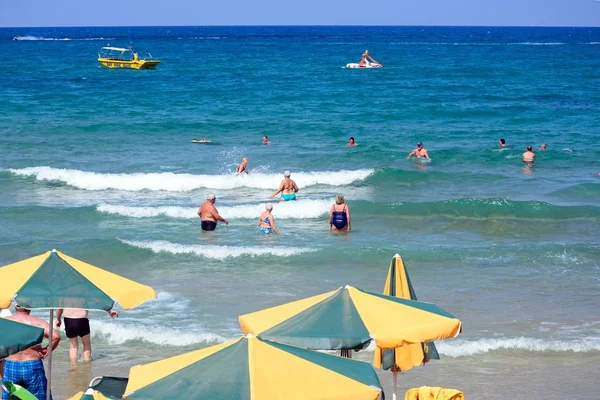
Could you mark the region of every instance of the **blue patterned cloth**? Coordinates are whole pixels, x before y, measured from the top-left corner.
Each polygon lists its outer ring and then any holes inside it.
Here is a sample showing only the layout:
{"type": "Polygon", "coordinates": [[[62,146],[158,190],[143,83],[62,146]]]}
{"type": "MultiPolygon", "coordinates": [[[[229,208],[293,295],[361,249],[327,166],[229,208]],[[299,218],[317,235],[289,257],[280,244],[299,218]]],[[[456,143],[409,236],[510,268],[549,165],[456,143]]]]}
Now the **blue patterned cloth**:
{"type": "MultiPolygon", "coordinates": [[[[20,361],[13,361],[7,360],[4,362],[3,379],[6,382],[11,382],[21,386],[26,389],[39,399],[46,399],[47,381],[42,360],[20,361]]],[[[3,391],[2,392],[2,400],[10,400],[9,394],[3,391]]]]}

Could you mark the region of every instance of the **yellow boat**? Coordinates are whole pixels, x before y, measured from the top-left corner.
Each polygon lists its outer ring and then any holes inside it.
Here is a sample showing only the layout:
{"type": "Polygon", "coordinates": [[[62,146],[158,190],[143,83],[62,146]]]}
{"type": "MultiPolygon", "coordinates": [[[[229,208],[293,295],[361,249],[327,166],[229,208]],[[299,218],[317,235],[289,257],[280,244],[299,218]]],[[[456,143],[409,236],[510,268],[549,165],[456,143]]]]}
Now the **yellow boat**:
{"type": "Polygon", "coordinates": [[[130,47],[126,48],[110,47],[102,47],[100,52],[98,54],[98,62],[108,68],[142,69],[153,69],[162,61],[152,59],[152,56],[148,52],[146,58],[140,60],[137,51],[130,47]]]}

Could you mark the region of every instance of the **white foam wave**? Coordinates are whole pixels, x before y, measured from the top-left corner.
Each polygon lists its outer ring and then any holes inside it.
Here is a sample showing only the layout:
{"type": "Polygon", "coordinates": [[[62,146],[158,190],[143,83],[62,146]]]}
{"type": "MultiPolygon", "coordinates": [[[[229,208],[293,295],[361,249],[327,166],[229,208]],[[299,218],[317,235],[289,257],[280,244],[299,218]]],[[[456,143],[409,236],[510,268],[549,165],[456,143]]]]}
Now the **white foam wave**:
{"type": "Polygon", "coordinates": [[[560,42],[519,42],[517,43],[510,43],[508,44],[515,45],[519,45],[538,46],[550,46],[559,45],[563,45],[566,43],[560,42]]]}
{"type": "Polygon", "coordinates": [[[110,40],[114,38],[95,37],[89,38],[61,38],[43,37],[28,35],[22,36],[17,36],[13,38],[13,40],[24,41],[69,41],[73,40],[80,41],[89,41],[106,40],[110,40]]]}
{"type": "Polygon", "coordinates": [[[213,343],[226,341],[228,339],[216,334],[199,331],[160,327],[160,328],[134,324],[128,325],[124,323],[110,322],[105,322],[97,320],[90,320],[92,334],[95,338],[103,339],[114,345],[122,344],[129,341],[141,341],[163,346],[187,346],[202,343],[213,343]]]}
{"type": "Polygon", "coordinates": [[[454,357],[468,356],[487,353],[491,351],[506,350],[521,350],[533,352],[571,352],[580,353],[585,352],[600,351],[600,338],[596,337],[570,340],[556,340],[521,337],[514,338],[481,339],[474,341],[456,340],[441,342],[436,342],[436,346],[440,354],[450,357],[454,357]]]}
{"type": "Polygon", "coordinates": [[[266,256],[288,257],[304,253],[313,252],[317,249],[290,247],[261,247],[204,245],[185,245],[173,243],[166,241],[134,241],[119,239],[123,243],[135,247],[150,250],[155,253],[190,254],[213,259],[222,260],[232,257],[251,256],[249,257],[266,256]]]}
{"type": "MultiPolygon", "coordinates": [[[[111,189],[127,191],[140,191],[145,190],[183,192],[201,188],[228,190],[243,187],[263,189],[276,189],[283,178],[281,174],[271,174],[255,173],[247,175],[205,175],[179,174],[166,172],[158,173],[144,173],[122,174],[100,173],[69,169],[62,169],[43,166],[18,169],[8,169],[12,174],[23,176],[31,176],[41,181],[58,181],[77,188],[94,191],[111,189]]],[[[297,183],[300,188],[317,185],[338,186],[345,186],[365,179],[374,173],[374,169],[360,169],[362,170],[323,172],[303,172],[293,173],[292,177],[297,183]]]]}
{"type": "MultiPolygon", "coordinates": [[[[119,205],[101,204],[96,207],[99,212],[137,218],[143,218],[163,216],[181,219],[197,219],[197,208],[192,208],[172,206],[144,207],[135,207],[119,205]]],[[[279,219],[305,219],[316,218],[326,214],[334,200],[301,200],[294,202],[275,202],[274,205],[273,215],[279,219]]],[[[229,219],[256,219],[264,209],[264,204],[255,204],[253,205],[241,205],[229,207],[219,207],[219,213],[229,219]]]]}

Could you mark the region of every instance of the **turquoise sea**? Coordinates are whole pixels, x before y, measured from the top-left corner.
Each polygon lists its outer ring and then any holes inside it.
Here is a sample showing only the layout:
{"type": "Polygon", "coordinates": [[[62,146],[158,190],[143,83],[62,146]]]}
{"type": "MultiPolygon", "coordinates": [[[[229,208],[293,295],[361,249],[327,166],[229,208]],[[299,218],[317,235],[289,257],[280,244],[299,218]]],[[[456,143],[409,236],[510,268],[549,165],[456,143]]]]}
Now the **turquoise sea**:
{"type": "MultiPolygon", "coordinates": [[[[403,255],[419,300],[431,302],[460,317],[465,327],[458,338],[437,343],[442,359],[400,375],[400,392],[424,384],[462,389],[469,399],[587,399],[596,397],[600,354],[600,161],[600,28],[289,27],[126,27],[122,28],[0,28],[0,266],[56,248],[73,256],[155,287],[160,297],[111,321],[104,313],[91,314],[95,362],[70,367],[66,340],[56,353],[54,394],[59,400],[80,391],[94,375],[126,375],[129,367],[239,336],[238,315],[349,285],[381,292],[392,255],[403,255]],[[163,61],[155,71],[110,70],[99,67],[96,56],[100,47],[130,45],[163,61]],[[282,236],[264,237],[257,232],[258,215],[288,168],[301,190],[295,203],[276,204],[273,212],[282,236]],[[328,232],[328,212],[336,193],[344,194],[351,209],[353,230],[349,235],[328,232]],[[211,190],[217,197],[216,207],[231,224],[203,234],[195,210],[211,190]],[[364,48],[385,67],[380,70],[349,70],[345,63],[358,62],[364,48]],[[424,167],[405,157],[422,140],[433,161],[424,167]],[[538,155],[534,168],[523,168],[520,156],[530,144],[538,155]],[[234,176],[234,168],[244,155],[250,159],[250,175],[234,176]],[[190,139],[206,136],[212,144],[190,144],[190,139]],[[353,148],[345,146],[351,135],[359,145],[353,148]],[[509,148],[499,149],[498,139],[505,138],[509,148]],[[268,135],[272,145],[261,145],[261,136],[268,135]],[[548,151],[536,151],[545,142],[548,151]]],[[[381,373],[382,384],[390,389],[390,373],[381,373]]],[[[373,355],[365,350],[357,358],[367,360],[373,355]]]]}

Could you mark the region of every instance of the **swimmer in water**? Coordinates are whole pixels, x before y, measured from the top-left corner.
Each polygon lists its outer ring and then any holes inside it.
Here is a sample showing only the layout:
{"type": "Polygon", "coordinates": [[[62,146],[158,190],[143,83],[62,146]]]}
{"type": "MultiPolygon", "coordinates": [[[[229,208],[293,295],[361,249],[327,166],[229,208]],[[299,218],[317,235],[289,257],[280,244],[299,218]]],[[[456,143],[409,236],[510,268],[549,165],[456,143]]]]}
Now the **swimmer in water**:
{"type": "Polygon", "coordinates": [[[506,147],[506,142],[504,138],[501,138],[499,141],[499,146],[502,148],[506,147]]]}
{"type": "Polygon", "coordinates": [[[522,154],[523,162],[524,163],[527,165],[531,165],[531,167],[534,163],[534,160],[536,156],[535,153],[532,152],[532,146],[528,146],[527,149],[527,151],[522,154]]]}
{"type": "Polygon", "coordinates": [[[238,164],[237,170],[237,174],[247,173],[249,172],[247,167],[249,160],[248,162],[248,158],[244,157],[239,165],[238,164]]]}
{"type": "Polygon", "coordinates": [[[268,140],[268,136],[266,135],[264,135],[262,139],[262,144],[264,145],[268,145],[272,143],[268,140]]]}
{"type": "Polygon", "coordinates": [[[412,151],[412,152],[408,154],[407,159],[409,159],[414,155],[418,158],[424,158],[428,160],[431,160],[427,151],[423,146],[423,145],[422,141],[417,144],[417,148],[412,151]]]}
{"type": "Polygon", "coordinates": [[[292,172],[288,171],[284,171],[284,180],[280,184],[278,190],[271,194],[269,198],[274,198],[277,194],[281,193],[281,200],[285,201],[296,200],[296,194],[299,190],[297,184],[290,177],[292,172]]]}
{"type": "Polygon", "coordinates": [[[217,221],[221,221],[227,225],[228,221],[219,215],[218,211],[214,205],[216,200],[214,193],[209,193],[207,196],[207,200],[202,204],[200,206],[197,212],[198,215],[201,219],[201,227],[203,231],[214,231],[217,226],[217,221]]]}
{"type": "Polygon", "coordinates": [[[354,137],[350,137],[348,144],[348,146],[355,146],[358,144],[355,141],[354,137]]]}
{"type": "Polygon", "coordinates": [[[349,206],[345,202],[343,194],[336,194],[336,202],[331,207],[329,220],[330,224],[330,230],[335,231],[349,231],[351,230],[349,206]]]}
{"type": "Polygon", "coordinates": [[[201,142],[207,142],[207,141],[206,137],[202,137],[200,141],[201,142]]]}
{"type": "Polygon", "coordinates": [[[263,234],[270,234],[274,233],[278,235],[280,234],[275,225],[274,218],[272,214],[273,204],[267,203],[265,206],[265,211],[261,213],[258,224],[259,228],[259,232],[263,234]]]}
{"type": "Polygon", "coordinates": [[[539,151],[545,151],[547,150],[547,146],[546,144],[542,144],[539,149],[539,151]]]}

